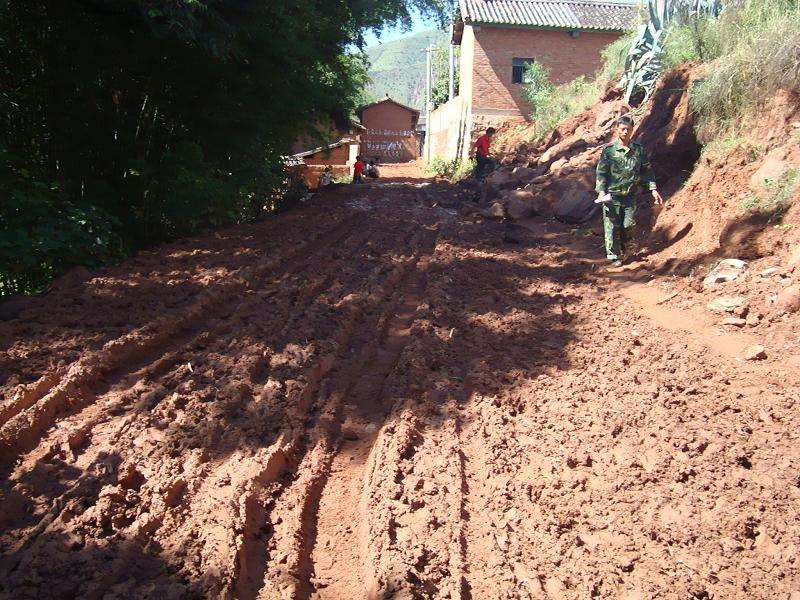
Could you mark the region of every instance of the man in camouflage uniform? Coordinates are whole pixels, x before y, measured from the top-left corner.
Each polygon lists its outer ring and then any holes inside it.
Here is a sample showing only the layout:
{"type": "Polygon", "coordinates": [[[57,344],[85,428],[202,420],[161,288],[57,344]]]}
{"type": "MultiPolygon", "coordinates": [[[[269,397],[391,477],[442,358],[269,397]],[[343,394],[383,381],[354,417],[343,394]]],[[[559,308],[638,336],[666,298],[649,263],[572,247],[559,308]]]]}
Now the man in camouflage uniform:
{"type": "Polygon", "coordinates": [[[663,204],[663,199],[658,192],[648,157],[643,146],[631,140],[634,122],[631,117],[624,115],[617,120],[616,129],[617,139],[603,149],[596,170],[596,190],[598,194],[597,202],[603,204],[603,214],[606,257],[612,261],[612,266],[621,266],[624,257],[626,241],[631,240],[635,223],[636,201],[636,186],[640,184],[649,189],[656,204],[663,204]]]}

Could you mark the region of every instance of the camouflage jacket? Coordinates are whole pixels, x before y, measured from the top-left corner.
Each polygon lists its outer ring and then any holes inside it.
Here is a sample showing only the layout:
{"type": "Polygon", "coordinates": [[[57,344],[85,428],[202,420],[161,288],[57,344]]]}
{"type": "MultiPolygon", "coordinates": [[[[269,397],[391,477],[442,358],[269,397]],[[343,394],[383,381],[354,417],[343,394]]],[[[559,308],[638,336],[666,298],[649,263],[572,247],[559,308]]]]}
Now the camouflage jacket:
{"type": "Polygon", "coordinates": [[[596,191],[601,192],[608,192],[619,195],[628,195],[638,183],[645,186],[650,190],[656,190],[656,184],[648,156],[643,146],[635,142],[631,142],[627,148],[617,140],[603,148],[596,170],[596,191]]]}

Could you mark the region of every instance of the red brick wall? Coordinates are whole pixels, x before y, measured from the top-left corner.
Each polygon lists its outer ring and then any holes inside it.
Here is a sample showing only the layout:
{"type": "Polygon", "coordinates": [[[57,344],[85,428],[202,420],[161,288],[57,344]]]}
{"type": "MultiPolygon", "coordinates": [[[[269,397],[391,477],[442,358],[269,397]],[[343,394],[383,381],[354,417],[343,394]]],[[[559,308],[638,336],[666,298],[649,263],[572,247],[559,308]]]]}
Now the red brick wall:
{"type": "Polygon", "coordinates": [[[362,141],[361,152],[365,157],[375,157],[384,162],[406,162],[418,158],[419,152],[419,141],[414,129],[414,114],[409,110],[390,102],[384,102],[365,109],[362,113],[361,120],[366,129],[361,136],[362,141]]]}
{"type": "MultiPolygon", "coordinates": [[[[324,169],[323,165],[304,165],[294,170],[295,174],[301,178],[310,189],[316,189],[319,184],[319,179],[324,169]]],[[[348,175],[352,175],[352,168],[345,165],[333,165],[331,169],[332,176],[336,178],[348,175]]]]}
{"type": "Polygon", "coordinates": [[[384,102],[364,109],[361,119],[362,125],[368,129],[384,129],[400,131],[413,130],[413,115],[411,111],[390,102],[384,102]]]}
{"type": "Polygon", "coordinates": [[[323,150],[312,155],[305,157],[304,160],[305,164],[310,165],[335,165],[333,164],[344,165],[347,163],[349,156],[349,144],[344,144],[328,151],[323,150]]]}
{"type": "Polygon", "coordinates": [[[472,102],[474,111],[478,112],[482,109],[500,109],[506,111],[518,111],[526,115],[530,108],[521,96],[521,84],[512,84],[512,63],[514,58],[532,58],[550,69],[553,82],[557,84],[567,82],[581,75],[591,79],[602,63],[600,52],[604,47],[618,38],[620,34],[607,32],[581,32],[574,38],[564,31],[493,27],[483,25],[475,34],[474,57],[473,61],[472,102]]]}

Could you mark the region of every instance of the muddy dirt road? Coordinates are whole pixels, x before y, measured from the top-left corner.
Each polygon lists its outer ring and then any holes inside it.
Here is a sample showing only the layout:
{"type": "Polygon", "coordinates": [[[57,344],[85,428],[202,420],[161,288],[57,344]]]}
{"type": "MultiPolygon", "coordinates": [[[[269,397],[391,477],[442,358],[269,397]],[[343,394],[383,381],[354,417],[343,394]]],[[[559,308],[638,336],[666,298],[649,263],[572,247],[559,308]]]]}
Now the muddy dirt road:
{"type": "Polygon", "coordinates": [[[720,351],[702,333],[679,327],[681,314],[656,315],[614,276],[598,268],[596,247],[551,223],[528,228],[460,218],[447,188],[398,174],[376,186],[338,189],[294,212],[260,223],[170,245],[94,275],[74,273],[0,327],[0,453],[4,478],[0,487],[0,596],[7,598],[237,598],[241,599],[476,598],[800,598],[800,377],[777,357],[748,363],[720,351]]]}

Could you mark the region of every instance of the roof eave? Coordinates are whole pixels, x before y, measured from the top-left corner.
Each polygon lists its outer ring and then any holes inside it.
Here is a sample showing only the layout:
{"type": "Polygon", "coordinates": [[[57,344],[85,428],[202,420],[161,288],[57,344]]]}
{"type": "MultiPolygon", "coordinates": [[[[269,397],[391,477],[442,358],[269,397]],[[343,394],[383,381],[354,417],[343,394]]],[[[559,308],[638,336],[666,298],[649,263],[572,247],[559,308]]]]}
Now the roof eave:
{"type": "Polygon", "coordinates": [[[415,114],[418,119],[420,111],[411,107],[401,103],[391,98],[383,98],[383,99],[367,104],[361,107],[356,111],[357,115],[361,118],[364,110],[382,103],[386,102],[390,102],[402,108],[410,111],[415,114]]]}
{"type": "Polygon", "coordinates": [[[600,32],[623,33],[635,29],[635,25],[629,28],[585,27],[559,26],[557,25],[549,26],[535,25],[505,22],[472,21],[470,24],[483,27],[498,27],[543,30],[571,31],[590,32],[600,32]]]}
{"type": "Polygon", "coordinates": [[[358,143],[358,141],[352,138],[345,137],[345,138],[333,143],[306,151],[294,154],[288,157],[300,159],[325,151],[335,149],[344,145],[358,143]]]}

